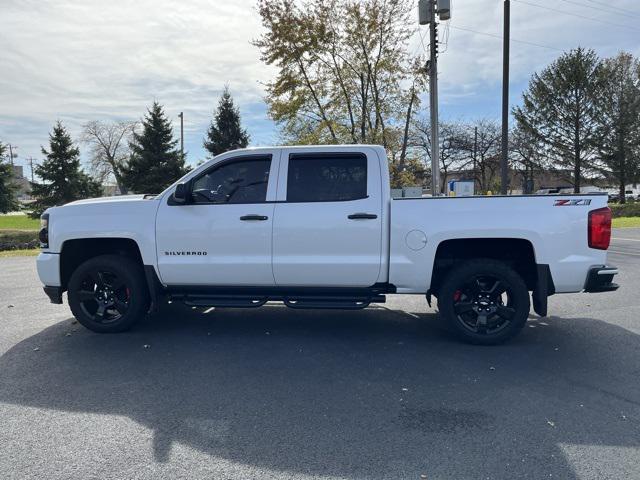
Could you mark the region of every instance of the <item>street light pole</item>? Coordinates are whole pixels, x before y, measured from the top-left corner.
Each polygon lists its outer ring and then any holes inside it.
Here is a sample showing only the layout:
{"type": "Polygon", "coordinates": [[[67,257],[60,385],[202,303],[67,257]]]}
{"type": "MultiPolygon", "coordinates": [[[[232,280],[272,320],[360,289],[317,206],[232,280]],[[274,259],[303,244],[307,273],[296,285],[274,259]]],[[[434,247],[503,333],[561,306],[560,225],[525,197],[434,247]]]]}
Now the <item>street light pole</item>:
{"type": "Polygon", "coordinates": [[[508,129],[509,107],[509,64],[510,24],[510,0],[504,0],[504,24],[503,47],[503,68],[502,103],[502,144],[501,148],[502,152],[501,159],[501,194],[506,195],[508,188],[508,129]]]}
{"type": "Polygon", "coordinates": [[[184,116],[182,111],[178,116],[180,117],[180,128],[181,148],[181,156],[184,160],[184,135],[183,124],[184,116]]]}

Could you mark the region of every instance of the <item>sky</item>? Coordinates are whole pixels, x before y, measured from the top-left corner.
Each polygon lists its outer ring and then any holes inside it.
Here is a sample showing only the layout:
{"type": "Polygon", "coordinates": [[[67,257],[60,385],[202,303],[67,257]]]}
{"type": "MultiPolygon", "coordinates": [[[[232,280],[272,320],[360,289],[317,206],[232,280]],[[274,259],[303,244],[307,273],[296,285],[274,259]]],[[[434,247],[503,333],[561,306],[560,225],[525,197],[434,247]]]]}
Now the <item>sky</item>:
{"type": "MultiPolygon", "coordinates": [[[[250,43],[262,32],[254,0],[0,0],[0,141],[17,146],[17,164],[26,166],[29,156],[37,163],[42,162],[41,146],[46,144],[54,121],[61,120],[78,141],[83,123],[92,120],[139,120],[155,99],[163,105],[179,136],[179,112],[184,111],[185,148],[191,165],[206,157],[201,143],[225,83],[229,85],[254,146],[276,144],[280,138],[264,104],[264,84],[274,77],[276,70],[261,63],[258,49],[250,43]]],[[[518,104],[531,74],[542,69],[564,51],[579,46],[595,49],[603,57],[625,50],[640,56],[640,2],[633,0],[511,0],[511,34],[510,105],[518,104]]],[[[446,120],[500,117],[502,70],[502,0],[452,0],[452,20],[440,25],[441,53],[439,60],[440,118],[446,120]]],[[[416,53],[425,48],[428,36],[424,26],[408,46],[416,53]]],[[[84,161],[89,147],[80,145],[84,161]]]]}

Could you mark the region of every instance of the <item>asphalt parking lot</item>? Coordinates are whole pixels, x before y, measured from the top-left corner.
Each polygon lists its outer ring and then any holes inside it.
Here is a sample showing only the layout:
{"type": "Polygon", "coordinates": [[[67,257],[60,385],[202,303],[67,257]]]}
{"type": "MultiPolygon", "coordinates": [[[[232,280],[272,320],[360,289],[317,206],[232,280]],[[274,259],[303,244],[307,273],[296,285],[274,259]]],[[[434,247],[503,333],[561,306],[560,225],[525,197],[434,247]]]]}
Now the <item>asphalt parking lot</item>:
{"type": "Polygon", "coordinates": [[[34,257],[0,259],[0,479],[374,479],[640,479],[640,229],[615,230],[609,261],[619,266],[621,289],[613,293],[554,296],[550,300],[550,318],[540,319],[533,316],[522,335],[509,344],[497,347],[476,347],[457,343],[422,297],[397,296],[383,306],[355,312],[296,311],[273,305],[254,310],[217,309],[205,314],[174,304],[124,335],[96,335],[75,324],[67,307],[49,304],[36,277],[34,257]]]}

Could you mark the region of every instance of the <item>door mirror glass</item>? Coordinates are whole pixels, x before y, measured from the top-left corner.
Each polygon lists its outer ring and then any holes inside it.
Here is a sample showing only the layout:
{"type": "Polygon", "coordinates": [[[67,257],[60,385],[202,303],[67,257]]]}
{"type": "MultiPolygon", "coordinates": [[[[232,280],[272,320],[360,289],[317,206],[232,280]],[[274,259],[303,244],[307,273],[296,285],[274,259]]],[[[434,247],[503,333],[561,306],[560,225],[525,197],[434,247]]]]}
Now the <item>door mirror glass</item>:
{"type": "Polygon", "coordinates": [[[189,182],[185,183],[180,183],[177,185],[173,195],[173,199],[176,203],[180,204],[184,204],[188,203],[188,199],[190,198],[190,183],[189,182]]]}

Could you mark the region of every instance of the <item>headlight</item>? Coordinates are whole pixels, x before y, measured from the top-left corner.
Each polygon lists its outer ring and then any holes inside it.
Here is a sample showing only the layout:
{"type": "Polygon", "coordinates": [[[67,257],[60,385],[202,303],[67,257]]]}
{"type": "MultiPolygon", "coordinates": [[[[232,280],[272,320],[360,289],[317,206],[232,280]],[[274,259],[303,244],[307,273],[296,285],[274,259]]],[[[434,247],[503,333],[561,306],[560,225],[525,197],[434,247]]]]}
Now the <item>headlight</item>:
{"type": "Polygon", "coordinates": [[[40,248],[48,248],[49,244],[49,230],[48,232],[49,224],[49,214],[46,213],[41,216],[40,225],[40,229],[38,237],[40,242],[40,248]]]}

